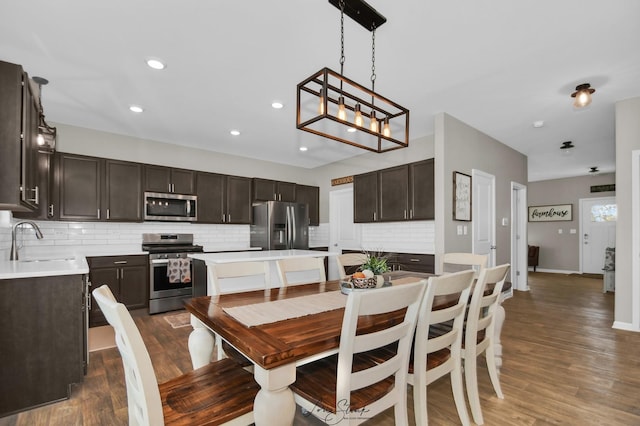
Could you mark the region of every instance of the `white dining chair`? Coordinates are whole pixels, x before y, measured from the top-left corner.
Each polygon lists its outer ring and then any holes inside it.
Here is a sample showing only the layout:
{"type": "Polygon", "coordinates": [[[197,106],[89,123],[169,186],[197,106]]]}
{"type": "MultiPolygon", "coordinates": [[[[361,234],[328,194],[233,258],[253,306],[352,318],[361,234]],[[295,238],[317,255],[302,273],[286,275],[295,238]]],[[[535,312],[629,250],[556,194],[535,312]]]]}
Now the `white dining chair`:
{"type": "MultiPolygon", "coordinates": [[[[262,289],[267,289],[271,286],[271,282],[269,262],[265,261],[250,261],[246,262],[218,263],[209,266],[209,290],[208,294],[212,296],[229,293],[234,293],[262,289]]],[[[221,359],[227,356],[222,340],[218,334],[215,334],[215,343],[217,350],[217,359],[221,359]]],[[[233,358],[242,364],[246,364],[244,357],[231,348],[226,349],[233,352],[233,358]]]]}
{"type": "Polygon", "coordinates": [[[475,272],[475,278],[477,278],[482,269],[487,268],[488,256],[486,255],[461,252],[452,252],[450,253],[445,253],[440,256],[440,274],[455,272],[472,268],[475,272]]]}
{"type": "Polygon", "coordinates": [[[367,255],[364,253],[345,253],[340,255],[336,256],[336,261],[338,268],[339,277],[342,279],[346,278],[348,275],[345,270],[345,267],[359,266],[363,264],[367,261],[367,255]]]}
{"type": "Polygon", "coordinates": [[[480,404],[477,374],[477,357],[484,353],[491,382],[498,398],[504,399],[500,384],[498,368],[496,364],[495,343],[495,315],[498,307],[503,286],[510,267],[509,263],[482,270],[474,286],[465,325],[465,333],[462,352],[466,390],[474,422],[479,425],[483,425],[483,418],[480,404]],[[494,286],[489,295],[484,293],[488,286],[494,286]]]}
{"type": "Polygon", "coordinates": [[[128,310],[122,303],[118,303],[107,285],[103,285],[91,292],[110,325],[114,327],[117,346],[122,358],[127,392],[129,425],[154,426],[167,424],[182,425],[202,425],[206,424],[227,425],[248,425],[254,423],[253,404],[256,395],[260,389],[252,374],[230,359],[218,361],[177,377],[159,385],[153,367],[150,357],[140,333],[128,310]]]}
{"type": "Polygon", "coordinates": [[[299,257],[297,258],[289,258],[281,259],[276,262],[280,279],[283,287],[294,285],[316,282],[322,282],[326,281],[326,276],[324,264],[324,257],[299,257]]]}
{"type": "Polygon", "coordinates": [[[209,288],[208,295],[213,296],[225,293],[232,293],[262,289],[268,289],[271,285],[271,280],[269,262],[265,261],[249,261],[245,262],[217,263],[209,265],[209,288]],[[243,283],[236,279],[244,278],[243,283]]]}
{"type": "Polygon", "coordinates": [[[328,424],[358,425],[393,406],[396,425],[408,425],[407,396],[407,369],[417,317],[426,285],[426,279],[417,282],[373,290],[355,291],[348,294],[343,320],[338,354],[298,367],[295,382],[291,386],[296,403],[320,420],[328,424]],[[369,321],[374,316],[405,309],[404,315],[401,322],[381,321],[371,330],[357,330],[360,318],[366,317],[369,321]],[[343,418],[348,421],[336,423],[343,418]]]}
{"type": "Polygon", "coordinates": [[[466,310],[474,277],[474,270],[469,270],[448,274],[438,277],[430,277],[418,319],[416,328],[413,357],[409,365],[408,383],[413,386],[414,413],[417,425],[428,425],[427,394],[427,386],[442,377],[449,375],[456,408],[462,425],[468,426],[470,421],[466,406],[462,375],[462,366],[461,349],[464,333],[463,329],[466,310]],[[446,309],[432,310],[434,298],[439,296],[452,298],[452,305],[446,309]],[[447,324],[446,331],[435,336],[429,334],[431,327],[447,324]]]}

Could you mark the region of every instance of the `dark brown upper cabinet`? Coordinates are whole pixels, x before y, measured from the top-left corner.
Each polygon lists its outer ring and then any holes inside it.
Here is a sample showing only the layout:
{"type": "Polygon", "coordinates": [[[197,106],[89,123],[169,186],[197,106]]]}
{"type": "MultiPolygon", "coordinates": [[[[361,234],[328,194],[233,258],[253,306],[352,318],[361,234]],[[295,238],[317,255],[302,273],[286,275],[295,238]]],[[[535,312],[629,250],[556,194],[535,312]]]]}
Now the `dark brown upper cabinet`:
{"type": "Polygon", "coordinates": [[[105,160],[105,173],[104,196],[102,204],[105,220],[122,221],[143,221],[142,201],[143,197],[142,190],[142,164],[115,160],[105,160]]]}
{"type": "Polygon", "coordinates": [[[294,183],[277,181],[258,178],[253,178],[253,201],[283,201],[292,202],[296,201],[296,184],[294,183]]]}
{"type": "Polygon", "coordinates": [[[201,172],[197,172],[197,189],[196,193],[198,198],[198,222],[203,223],[232,224],[251,224],[251,178],[201,172]]]}
{"type": "Polygon", "coordinates": [[[39,102],[32,89],[29,77],[20,65],[0,61],[0,183],[0,210],[25,211],[37,210],[40,205],[40,192],[38,166],[38,147],[37,142],[39,118],[39,102]]]}
{"type": "Polygon", "coordinates": [[[434,218],[434,191],[433,158],[422,161],[403,165],[366,173],[354,176],[354,222],[359,223],[413,220],[430,220],[434,218]]]}
{"type": "Polygon", "coordinates": [[[195,171],[154,165],[144,165],[144,190],[150,192],[166,193],[189,194],[195,194],[195,171]]]}
{"type": "Polygon", "coordinates": [[[378,171],[378,216],[377,221],[398,221],[407,220],[409,216],[408,207],[408,165],[403,165],[378,171]]]}
{"type": "Polygon", "coordinates": [[[296,185],[296,202],[303,203],[308,205],[309,225],[314,226],[319,226],[319,187],[314,186],[302,185],[296,185]]]}
{"type": "Polygon", "coordinates": [[[409,164],[409,219],[414,220],[432,220],[435,218],[434,191],[434,158],[409,164]]]}
{"type": "Polygon", "coordinates": [[[56,153],[56,163],[55,178],[58,196],[54,203],[55,218],[62,220],[90,221],[104,219],[101,209],[102,187],[104,159],[64,153],[56,153]]]}
{"type": "Polygon", "coordinates": [[[54,208],[55,218],[62,220],[76,220],[133,221],[142,221],[142,198],[141,181],[142,173],[140,164],[136,163],[63,153],[57,153],[55,178],[58,198],[54,200],[54,208]]]}
{"type": "Polygon", "coordinates": [[[359,223],[376,222],[378,217],[378,173],[374,171],[372,172],[355,175],[353,184],[354,192],[354,222],[359,223]]]}
{"type": "Polygon", "coordinates": [[[54,217],[53,204],[53,154],[52,150],[38,150],[38,177],[39,199],[39,204],[38,208],[32,211],[14,211],[12,215],[16,218],[38,220],[47,220],[54,217]]]}

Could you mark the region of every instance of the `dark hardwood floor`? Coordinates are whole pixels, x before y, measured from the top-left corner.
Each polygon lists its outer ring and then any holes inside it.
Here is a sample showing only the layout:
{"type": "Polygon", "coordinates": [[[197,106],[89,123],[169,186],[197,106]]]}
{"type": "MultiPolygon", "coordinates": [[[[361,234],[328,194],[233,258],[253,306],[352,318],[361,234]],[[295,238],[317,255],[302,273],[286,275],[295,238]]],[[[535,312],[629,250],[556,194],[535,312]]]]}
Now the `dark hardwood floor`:
{"type": "MultiPolygon", "coordinates": [[[[614,294],[602,294],[602,280],[574,275],[538,273],[530,273],[530,292],[516,292],[514,297],[505,301],[506,320],[502,335],[504,362],[501,379],[505,400],[500,400],[494,395],[485,367],[479,370],[481,402],[486,425],[640,425],[640,334],[612,329],[614,294]]],[[[89,371],[83,384],[74,386],[71,399],[0,419],[0,425],[127,425],[127,402],[121,361],[116,348],[91,353],[89,371]]],[[[172,329],[161,315],[136,317],[136,321],[143,335],[154,365],[158,380],[162,382],[192,369],[186,344],[191,327],[172,329]]],[[[459,425],[448,378],[428,386],[430,425],[459,425]]],[[[393,425],[393,413],[388,411],[365,424],[370,425],[393,425]]],[[[298,410],[294,425],[321,425],[320,421],[304,417],[298,410]]]]}

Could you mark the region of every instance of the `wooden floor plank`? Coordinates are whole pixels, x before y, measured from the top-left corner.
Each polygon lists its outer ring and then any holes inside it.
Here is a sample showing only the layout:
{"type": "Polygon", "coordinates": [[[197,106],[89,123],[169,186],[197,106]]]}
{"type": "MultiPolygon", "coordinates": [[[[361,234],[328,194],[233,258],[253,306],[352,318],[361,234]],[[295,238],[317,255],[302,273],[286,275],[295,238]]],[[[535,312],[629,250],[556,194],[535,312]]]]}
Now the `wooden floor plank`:
{"type": "MultiPolygon", "coordinates": [[[[505,400],[498,399],[493,392],[483,360],[479,360],[479,382],[482,407],[486,425],[511,425],[534,426],[559,425],[640,425],[640,333],[612,329],[614,302],[613,293],[602,294],[602,280],[576,275],[551,274],[538,272],[529,274],[530,292],[515,292],[514,297],[505,301],[506,319],[502,334],[504,361],[501,378],[505,400]]],[[[127,425],[126,392],[121,360],[116,348],[91,353],[89,369],[84,383],[74,386],[71,399],[0,419],[0,426],[46,425],[127,425]]],[[[158,380],[162,382],[192,369],[187,347],[190,327],[173,329],[160,315],[134,317],[151,355],[158,380]]],[[[428,386],[429,425],[459,425],[448,378],[428,386]]],[[[392,410],[387,411],[364,424],[370,426],[394,425],[392,410]]],[[[295,420],[295,426],[322,425],[317,419],[306,417],[298,410],[295,420]]],[[[410,415],[413,409],[410,397],[410,415]]]]}

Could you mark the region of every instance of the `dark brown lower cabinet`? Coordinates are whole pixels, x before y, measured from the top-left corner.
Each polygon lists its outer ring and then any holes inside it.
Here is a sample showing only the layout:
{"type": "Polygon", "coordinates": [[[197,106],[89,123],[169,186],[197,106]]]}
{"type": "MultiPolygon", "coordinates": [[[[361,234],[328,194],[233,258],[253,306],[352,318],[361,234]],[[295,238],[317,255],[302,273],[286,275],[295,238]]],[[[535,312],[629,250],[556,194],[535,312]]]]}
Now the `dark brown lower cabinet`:
{"type": "MultiPolygon", "coordinates": [[[[435,256],[431,254],[401,253],[395,252],[382,252],[381,255],[387,257],[389,268],[394,271],[399,270],[428,273],[435,273],[435,256]]],[[[348,273],[354,273],[359,267],[353,267],[345,271],[348,273]]],[[[363,252],[360,250],[343,250],[343,253],[363,252]]]]}
{"type": "MultiPolygon", "coordinates": [[[[148,255],[131,255],[129,256],[113,256],[87,257],[90,269],[90,281],[93,289],[107,284],[117,300],[122,303],[130,310],[146,308],[149,302],[149,278],[148,255]]],[[[93,327],[108,324],[92,295],[91,306],[89,313],[89,326],[93,327]]]]}
{"type": "Polygon", "coordinates": [[[70,397],[70,384],[82,382],[86,364],[86,313],[85,294],[86,288],[84,275],[64,275],[58,276],[25,278],[0,280],[0,311],[2,315],[2,326],[0,332],[0,417],[70,397]]]}

